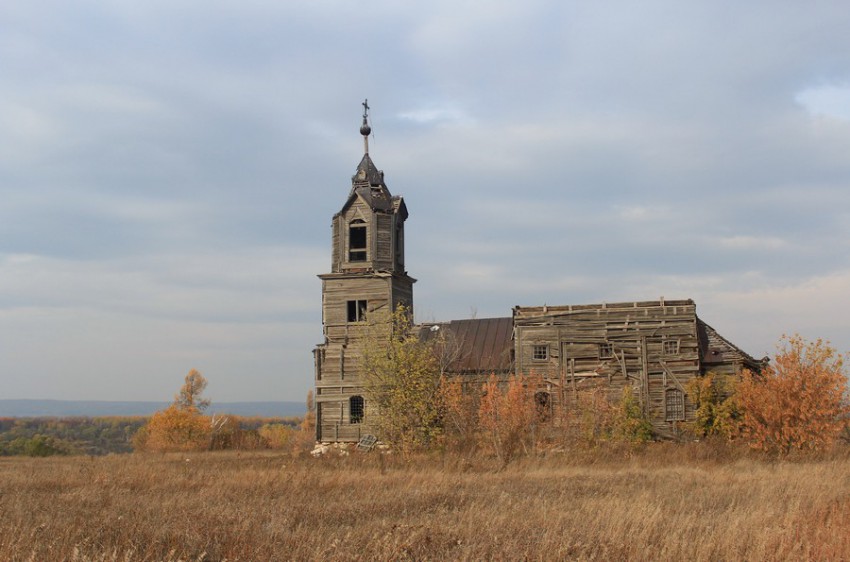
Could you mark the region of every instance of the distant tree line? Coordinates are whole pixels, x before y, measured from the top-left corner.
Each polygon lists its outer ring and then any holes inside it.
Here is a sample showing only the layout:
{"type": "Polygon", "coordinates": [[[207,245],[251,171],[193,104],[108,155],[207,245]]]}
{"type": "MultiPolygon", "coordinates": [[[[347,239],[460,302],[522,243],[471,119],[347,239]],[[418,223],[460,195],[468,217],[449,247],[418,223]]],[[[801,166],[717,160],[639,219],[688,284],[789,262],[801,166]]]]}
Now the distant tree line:
{"type": "Polygon", "coordinates": [[[132,451],[131,438],[146,422],[146,418],[138,417],[75,417],[71,418],[0,418],[0,455],[16,455],[43,456],[76,454],[99,455],[111,453],[124,453],[132,451]]]}

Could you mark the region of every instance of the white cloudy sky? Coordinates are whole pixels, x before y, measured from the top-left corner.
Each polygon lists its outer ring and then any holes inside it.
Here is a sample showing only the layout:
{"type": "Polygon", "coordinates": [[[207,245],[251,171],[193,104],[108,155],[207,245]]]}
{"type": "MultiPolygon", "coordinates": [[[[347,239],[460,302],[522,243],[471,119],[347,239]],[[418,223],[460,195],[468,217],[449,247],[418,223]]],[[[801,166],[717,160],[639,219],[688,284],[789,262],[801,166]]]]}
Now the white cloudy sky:
{"type": "Polygon", "coordinates": [[[850,349],[850,16],[845,2],[605,2],[436,0],[421,8],[394,1],[33,1],[0,3],[0,398],[167,400],[191,367],[207,375],[212,400],[301,400],[312,383],[311,347],[321,340],[320,274],[329,270],[330,219],[343,203],[363,147],[358,131],[362,98],[368,97],[373,109],[372,155],[394,194],[403,194],[409,207],[407,265],[414,278],[418,320],[510,315],[511,306],[693,297],[701,317],[756,357],[770,352],[785,332],[829,339],[842,351],[850,349]]]}

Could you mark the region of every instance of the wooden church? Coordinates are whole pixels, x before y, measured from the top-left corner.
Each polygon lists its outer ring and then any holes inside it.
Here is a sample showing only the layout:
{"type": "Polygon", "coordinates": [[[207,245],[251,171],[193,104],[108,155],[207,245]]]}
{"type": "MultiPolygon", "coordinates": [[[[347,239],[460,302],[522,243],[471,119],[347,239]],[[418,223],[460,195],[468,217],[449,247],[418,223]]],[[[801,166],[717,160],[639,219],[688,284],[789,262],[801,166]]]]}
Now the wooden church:
{"type": "MultiPolygon", "coordinates": [[[[697,317],[693,300],[663,300],[583,305],[513,307],[512,317],[462,320],[422,326],[423,338],[442,329],[458,347],[449,371],[474,383],[493,373],[504,376],[516,373],[539,375],[543,381],[535,396],[539,406],[549,408],[568,407],[582,390],[601,387],[615,396],[626,386],[632,386],[658,436],[674,436],[680,424],[694,417],[694,404],[688,397],[687,382],[706,373],[737,374],[744,368],[759,370],[763,364],[731,343],[697,317]]],[[[370,433],[370,418],[378,414],[368,408],[359,365],[360,346],[366,330],[365,314],[382,309],[394,310],[400,304],[413,311],[413,278],[406,272],[404,258],[404,222],[409,217],[403,198],[392,195],[369,154],[368,106],[365,102],[360,132],[364,140],[364,155],[355,172],[347,199],[332,220],[332,272],[321,274],[324,341],[314,349],[318,442],[353,442],[370,433]]]]}

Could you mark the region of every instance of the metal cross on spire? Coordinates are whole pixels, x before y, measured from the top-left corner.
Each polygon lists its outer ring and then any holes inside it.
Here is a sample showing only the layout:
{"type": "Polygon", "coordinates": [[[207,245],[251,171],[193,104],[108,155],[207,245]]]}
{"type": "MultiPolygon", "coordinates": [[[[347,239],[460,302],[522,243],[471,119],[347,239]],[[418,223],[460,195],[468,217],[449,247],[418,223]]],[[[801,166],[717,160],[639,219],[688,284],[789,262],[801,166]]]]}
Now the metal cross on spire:
{"type": "Polygon", "coordinates": [[[368,99],[365,99],[362,105],[364,109],[363,112],[363,119],[362,124],[360,128],[360,132],[364,139],[364,153],[368,155],[368,137],[371,132],[371,128],[368,122],[368,112],[369,110],[368,99]]]}

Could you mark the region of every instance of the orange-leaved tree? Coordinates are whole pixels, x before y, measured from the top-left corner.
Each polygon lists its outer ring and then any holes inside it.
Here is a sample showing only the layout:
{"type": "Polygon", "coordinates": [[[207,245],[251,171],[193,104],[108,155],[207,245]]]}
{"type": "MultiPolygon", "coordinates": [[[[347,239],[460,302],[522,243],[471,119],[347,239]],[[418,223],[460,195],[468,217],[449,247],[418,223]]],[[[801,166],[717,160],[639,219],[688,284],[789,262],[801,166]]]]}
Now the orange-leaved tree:
{"type": "Polygon", "coordinates": [[[182,410],[200,413],[210,406],[210,400],[200,398],[207,385],[207,381],[197,369],[191,369],[184,379],[184,383],[177,395],[175,395],[174,405],[182,410]]]}
{"type": "Polygon", "coordinates": [[[471,455],[477,448],[478,428],[478,398],[477,393],[470,392],[465,386],[461,377],[442,375],[439,390],[439,398],[442,408],[442,421],[448,447],[471,455]]]}
{"type": "Polygon", "coordinates": [[[819,339],[810,343],[798,335],[783,337],[782,344],[772,366],[768,366],[759,374],[746,371],[738,386],[735,398],[741,415],[741,433],[754,448],[777,454],[786,454],[794,450],[824,450],[832,445],[848,422],[850,411],[846,400],[847,380],[843,366],[844,357],[827,342],[819,339]]]}
{"type": "Polygon", "coordinates": [[[139,430],[134,438],[135,448],[139,450],[162,451],[176,451],[199,450],[209,448],[212,429],[210,419],[201,412],[209,406],[209,401],[199,397],[208,383],[198,370],[192,369],[186,376],[181,390],[175,397],[174,403],[164,410],[156,412],[144,427],[139,430]]]}
{"type": "Polygon", "coordinates": [[[508,380],[506,387],[503,392],[496,375],[492,374],[484,385],[478,412],[479,426],[484,433],[498,458],[503,464],[507,464],[521,450],[528,450],[528,442],[533,432],[533,426],[537,413],[536,404],[534,400],[534,389],[528,378],[522,375],[511,376],[508,380]]]}

